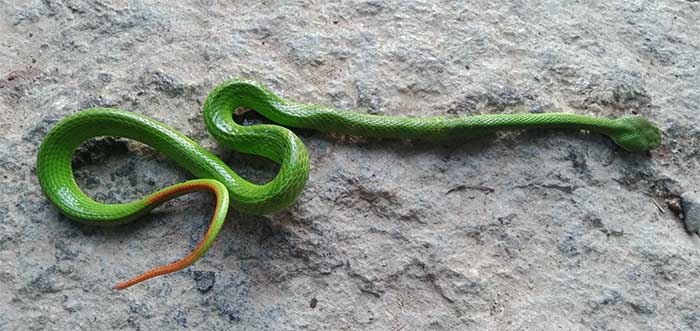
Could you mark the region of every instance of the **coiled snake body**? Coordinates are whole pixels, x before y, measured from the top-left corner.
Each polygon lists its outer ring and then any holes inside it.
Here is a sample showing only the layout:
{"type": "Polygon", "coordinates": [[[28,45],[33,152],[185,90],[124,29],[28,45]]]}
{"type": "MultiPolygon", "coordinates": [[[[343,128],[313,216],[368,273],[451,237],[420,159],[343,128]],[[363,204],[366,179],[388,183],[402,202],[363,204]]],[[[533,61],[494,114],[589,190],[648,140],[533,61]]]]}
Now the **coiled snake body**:
{"type": "Polygon", "coordinates": [[[81,111],[62,120],[51,129],[39,148],[37,167],[39,182],[47,197],[66,215],[76,220],[97,225],[114,225],[134,220],[167,200],[192,191],[212,191],[216,196],[216,207],[209,229],[200,243],[190,255],[172,264],[156,268],[128,281],[116,284],[118,290],[156,276],[176,271],[191,265],[211,246],[225,219],[229,204],[246,213],[267,214],[284,209],[294,202],[304,188],[309,172],[309,157],[301,140],[291,131],[280,125],[371,137],[436,140],[461,137],[468,138],[499,130],[541,128],[566,128],[592,131],[609,136],[616,144],[629,151],[642,151],[656,148],[660,143],[660,131],[645,119],[638,116],[629,116],[611,120],[565,113],[481,115],[456,118],[413,118],[373,115],[336,110],[320,106],[294,103],[277,96],[256,82],[243,80],[229,80],[211,90],[204,105],[204,117],[207,129],[221,144],[236,151],[262,156],[280,164],[279,173],[269,182],[262,185],[253,184],[240,177],[216,156],[185,136],[168,126],[145,116],[118,109],[98,108],[81,111]],[[120,136],[140,141],[167,155],[193,174],[197,179],[167,187],[140,200],[121,204],[106,204],[95,201],[83,193],[74,179],[71,164],[73,153],[86,140],[99,136],[120,136]],[[233,121],[233,111],[239,107],[253,109],[278,125],[241,126],[233,121]]]}

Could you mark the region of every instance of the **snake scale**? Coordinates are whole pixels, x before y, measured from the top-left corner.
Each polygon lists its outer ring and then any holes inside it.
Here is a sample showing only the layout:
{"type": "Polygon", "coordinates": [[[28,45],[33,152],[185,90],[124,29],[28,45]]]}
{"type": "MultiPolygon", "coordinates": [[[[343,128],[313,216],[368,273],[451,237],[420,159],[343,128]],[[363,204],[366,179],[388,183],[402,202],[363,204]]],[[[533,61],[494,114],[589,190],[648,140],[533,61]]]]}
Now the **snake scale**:
{"type": "Polygon", "coordinates": [[[309,174],[309,156],[301,140],[286,127],[303,128],[370,137],[437,140],[475,137],[499,130],[543,128],[559,128],[591,131],[609,136],[616,144],[629,151],[645,151],[657,147],[661,140],[661,132],[652,124],[641,116],[627,116],[616,119],[597,118],[567,113],[515,114],[478,115],[455,118],[440,117],[420,118],[381,116],[338,110],[321,106],[295,103],[281,98],[257,82],[237,79],[223,82],[210,92],[203,107],[203,113],[207,131],[221,144],[235,151],[262,156],[279,164],[279,173],[270,181],[261,185],[251,183],[238,175],[216,156],[192,140],[170,127],[146,116],[118,109],[97,108],[80,111],[62,120],[51,129],[39,148],[37,163],[38,178],[45,195],[67,216],[78,221],[96,225],[113,225],[132,221],[168,200],[193,191],[210,191],[216,196],[216,207],[206,234],[192,253],[176,262],[156,268],[127,281],[118,283],[114,288],[123,289],[150,278],[183,269],[198,260],[212,244],[223,223],[230,205],[245,213],[268,214],[284,209],[294,202],[303,190],[309,174]],[[170,186],[136,201],[117,204],[106,204],[95,201],[82,192],[75,180],[71,164],[74,152],[84,141],[99,136],[118,136],[140,141],[165,154],[194,175],[197,179],[170,186]],[[248,126],[238,125],[233,119],[233,112],[240,107],[254,110],[278,125],[267,124],[248,126]]]}

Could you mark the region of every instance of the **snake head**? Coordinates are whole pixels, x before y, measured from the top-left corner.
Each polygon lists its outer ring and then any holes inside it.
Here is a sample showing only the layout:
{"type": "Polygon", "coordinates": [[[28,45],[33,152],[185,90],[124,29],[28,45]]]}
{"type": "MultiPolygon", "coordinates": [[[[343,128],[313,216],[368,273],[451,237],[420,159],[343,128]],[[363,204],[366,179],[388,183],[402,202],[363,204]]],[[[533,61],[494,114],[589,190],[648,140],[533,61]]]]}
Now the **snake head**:
{"type": "Polygon", "coordinates": [[[615,143],[628,151],[644,151],[653,149],[659,146],[661,142],[661,131],[644,117],[638,116],[625,116],[615,120],[615,121],[619,128],[618,132],[613,132],[610,136],[615,143]]]}

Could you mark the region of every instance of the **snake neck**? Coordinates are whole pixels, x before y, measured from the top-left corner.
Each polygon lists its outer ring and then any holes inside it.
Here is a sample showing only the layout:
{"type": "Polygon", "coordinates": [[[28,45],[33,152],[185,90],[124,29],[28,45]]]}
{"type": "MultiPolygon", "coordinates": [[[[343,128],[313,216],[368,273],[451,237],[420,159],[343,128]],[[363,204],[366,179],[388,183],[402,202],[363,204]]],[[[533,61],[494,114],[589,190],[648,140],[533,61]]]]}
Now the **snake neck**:
{"type": "Polygon", "coordinates": [[[661,141],[661,132],[645,118],[638,116],[627,116],[616,119],[597,118],[588,116],[566,113],[522,114],[497,114],[479,115],[456,118],[439,117],[423,118],[416,118],[389,116],[381,116],[321,108],[299,110],[300,106],[292,106],[293,112],[289,111],[290,106],[283,105],[274,110],[290,114],[295,119],[284,121],[283,125],[329,131],[352,135],[386,138],[409,139],[442,140],[461,138],[473,138],[499,131],[529,129],[556,129],[583,130],[608,136],[618,145],[627,151],[643,151],[653,149],[659,146],[661,141]]]}

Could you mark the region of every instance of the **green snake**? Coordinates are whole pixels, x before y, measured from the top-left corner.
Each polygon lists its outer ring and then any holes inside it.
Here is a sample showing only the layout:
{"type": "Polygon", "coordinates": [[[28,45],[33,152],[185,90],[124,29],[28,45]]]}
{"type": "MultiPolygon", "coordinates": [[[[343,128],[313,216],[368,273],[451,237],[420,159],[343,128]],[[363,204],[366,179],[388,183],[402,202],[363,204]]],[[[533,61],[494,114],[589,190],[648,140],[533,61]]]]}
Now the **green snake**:
{"type": "Polygon", "coordinates": [[[114,288],[123,289],[150,278],[183,269],[198,260],[212,244],[224,221],[230,204],[242,212],[254,214],[269,214],[290,206],[302,192],[309,175],[309,156],[303,143],[294,133],[285,127],[305,128],[359,136],[390,138],[438,140],[476,137],[499,130],[543,128],[561,128],[592,131],[609,136],[616,144],[629,151],[644,151],[660,146],[661,132],[642,116],[627,116],[616,119],[597,118],[567,113],[513,114],[478,115],[455,118],[442,117],[416,118],[374,115],[337,110],[321,106],[295,103],[281,98],[257,82],[237,79],[224,82],[210,92],[203,107],[203,114],[207,130],[221,144],[235,151],[262,156],[279,164],[279,172],[273,179],[262,185],[251,183],[238,175],[216,156],[192,140],[170,127],[144,115],[117,109],[97,108],[80,111],[62,120],[51,129],[39,148],[37,164],[38,179],[45,194],[65,215],[78,221],[96,225],[113,225],[132,221],[168,200],[193,191],[210,191],[216,196],[216,208],[207,232],[192,253],[174,263],[153,269],[137,277],[117,284],[114,288]],[[194,175],[197,179],[167,187],[140,200],[117,204],[104,204],[91,199],[80,189],[73,176],[72,161],[74,152],[86,140],[100,136],[116,136],[137,140],[165,154],[194,175]],[[233,118],[233,112],[239,108],[255,110],[278,125],[238,125],[233,118]]]}

